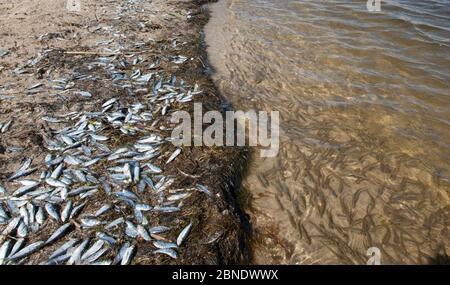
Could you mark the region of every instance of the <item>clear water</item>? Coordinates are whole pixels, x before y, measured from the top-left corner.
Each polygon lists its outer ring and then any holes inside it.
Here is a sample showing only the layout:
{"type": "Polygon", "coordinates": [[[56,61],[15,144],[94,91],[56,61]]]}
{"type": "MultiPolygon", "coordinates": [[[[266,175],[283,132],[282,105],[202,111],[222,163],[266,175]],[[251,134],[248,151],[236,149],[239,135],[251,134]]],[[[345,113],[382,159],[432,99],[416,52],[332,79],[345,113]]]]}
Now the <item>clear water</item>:
{"type": "Polygon", "coordinates": [[[253,250],[255,263],[308,264],[320,263],[365,264],[367,248],[375,246],[381,250],[381,262],[387,264],[406,264],[427,263],[429,258],[444,250],[450,253],[450,91],[450,1],[382,1],[380,13],[368,12],[365,1],[222,0],[211,6],[212,18],[206,29],[209,58],[215,70],[214,81],[236,109],[278,110],[281,115],[281,148],[278,157],[270,159],[253,158],[244,186],[250,196],[246,210],[250,216],[254,231],[253,250]]]}

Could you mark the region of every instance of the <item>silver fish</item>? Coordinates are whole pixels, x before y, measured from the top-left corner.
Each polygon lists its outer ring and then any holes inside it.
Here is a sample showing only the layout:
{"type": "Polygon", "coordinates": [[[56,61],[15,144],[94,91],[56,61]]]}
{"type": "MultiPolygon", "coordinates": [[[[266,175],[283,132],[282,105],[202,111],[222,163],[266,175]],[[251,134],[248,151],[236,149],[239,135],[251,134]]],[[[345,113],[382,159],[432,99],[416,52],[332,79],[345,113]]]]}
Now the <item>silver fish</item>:
{"type": "Polygon", "coordinates": [[[22,219],[21,217],[16,217],[11,220],[3,231],[2,234],[3,236],[7,236],[8,235],[17,228],[20,223],[22,219]]]}
{"type": "Polygon", "coordinates": [[[73,206],[73,202],[71,200],[67,202],[61,213],[61,220],[62,222],[66,222],[69,218],[71,213],[72,213],[73,206]]]}
{"type": "Polygon", "coordinates": [[[132,222],[128,221],[126,221],[126,227],[125,231],[126,235],[127,235],[132,238],[136,238],[139,234],[137,228],[132,222]]]}
{"type": "Polygon", "coordinates": [[[17,228],[17,236],[21,238],[25,238],[28,234],[28,228],[23,219],[22,220],[19,224],[17,228]]]}
{"type": "Polygon", "coordinates": [[[45,244],[49,244],[52,243],[60,238],[70,229],[71,225],[70,223],[66,223],[55,231],[48,239],[45,243],[45,244]]]}
{"type": "Polygon", "coordinates": [[[177,255],[176,251],[170,248],[165,248],[167,249],[159,249],[154,251],[154,253],[158,253],[167,255],[174,259],[177,259],[177,255]]]}
{"type": "Polygon", "coordinates": [[[177,248],[177,244],[169,242],[166,242],[158,240],[156,241],[154,241],[153,244],[155,247],[162,249],[173,248],[177,248]]]}
{"type": "Polygon", "coordinates": [[[130,247],[130,243],[129,242],[125,242],[121,247],[113,262],[113,264],[117,264],[121,262],[123,258],[125,251],[130,247]]]}
{"type": "Polygon", "coordinates": [[[176,207],[165,207],[157,205],[153,209],[153,211],[167,213],[171,213],[180,211],[180,208],[176,207]]]}
{"type": "Polygon", "coordinates": [[[125,221],[123,217],[119,217],[121,218],[118,218],[113,221],[106,226],[105,229],[109,230],[110,229],[121,224],[125,221]]]}
{"type": "Polygon", "coordinates": [[[67,264],[70,265],[77,264],[80,262],[82,253],[83,253],[89,244],[90,240],[89,238],[84,240],[83,241],[73,252],[72,255],[68,261],[67,264]]]}
{"type": "Polygon", "coordinates": [[[58,179],[61,174],[63,170],[64,166],[61,162],[51,174],[50,178],[55,179],[55,180],[58,179]]]}
{"type": "Polygon", "coordinates": [[[81,221],[81,226],[84,227],[88,228],[97,226],[103,223],[100,220],[92,218],[82,218],[81,221]]]}
{"type": "Polygon", "coordinates": [[[18,239],[17,239],[9,254],[9,256],[11,256],[18,252],[21,248],[22,249],[25,244],[25,240],[24,238],[20,238],[18,239]]]}
{"type": "Polygon", "coordinates": [[[99,141],[105,141],[109,139],[108,137],[94,134],[90,134],[90,135],[94,140],[99,141]]]}
{"type": "Polygon", "coordinates": [[[103,240],[98,240],[82,255],[81,259],[82,261],[90,257],[102,248],[105,243],[103,240]]]}
{"type": "Polygon", "coordinates": [[[136,246],[135,245],[131,245],[125,250],[121,261],[121,265],[129,265],[131,263],[135,250],[136,246]]]}
{"type": "Polygon", "coordinates": [[[111,260],[96,262],[95,261],[105,254],[109,249],[105,247],[106,248],[101,249],[89,257],[84,260],[84,264],[99,265],[110,265],[112,261],[111,260]]]}
{"type": "Polygon", "coordinates": [[[8,258],[12,260],[14,260],[12,261],[26,257],[30,255],[41,248],[44,244],[44,242],[42,241],[38,241],[28,246],[27,246],[18,252],[8,258]]]}
{"type": "Polygon", "coordinates": [[[165,226],[157,226],[150,228],[149,231],[151,234],[157,234],[165,232],[169,230],[170,230],[170,228],[165,226]]]}
{"type": "Polygon", "coordinates": [[[68,186],[68,185],[59,180],[58,180],[51,178],[47,178],[45,181],[48,185],[59,188],[59,187],[63,188],[68,186]]]}
{"type": "Polygon", "coordinates": [[[34,182],[33,184],[29,184],[21,187],[15,191],[12,195],[16,197],[19,197],[24,195],[29,192],[30,192],[36,188],[39,184],[39,182],[34,182]]]}
{"type": "Polygon", "coordinates": [[[137,228],[137,230],[139,234],[144,240],[149,241],[151,240],[151,238],[148,232],[142,225],[138,225],[137,228]]]}
{"type": "Polygon", "coordinates": [[[57,221],[60,221],[61,219],[59,212],[58,212],[53,204],[49,203],[48,202],[45,206],[45,209],[49,215],[51,217],[57,221]]]}
{"type": "Polygon", "coordinates": [[[51,260],[56,258],[59,256],[60,256],[66,252],[67,252],[67,250],[73,247],[78,241],[77,239],[71,239],[65,243],[49,256],[48,260],[51,260]]]}
{"type": "Polygon", "coordinates": [[[191,223],[185,227],[180,233],[177,238],[177,245],[180,246],[184,241],[190,232],[190,231],[192,227],[192,223],[191,223]]]}
{"type": "Polygon", "coordinates": [[[10,250],[12,246],[12,241],[10,240],[8,240],[4,242],[0,248],[0,265],[3,265],[7,256],[8,256],[10,250]]]}
{"type": "Polygon", "coordinates": [[[107,242],[111,245],[112,245],[116,244],[116,240],[108,235],[102,232],[97,232],[96,235],[98,238],[107,242]]]}
{"type": "Polygon", "coordinates": [[[37,223],[41,225],[45,222],[45,217],[46,219],[44,209],[41,207],[39,207],[36,213],[35,218],[37,223]]]}
{"type": "Polygon", "coordinates": [[[201,192],[208,194],[210,196],[212,196],[212,194],[208,189],[207,187],[201,184],[196,184],[197,189],[201,192]]]}
{"type": "Polygon", "coordinates": [[[153,207],[149,205],[145,204],[136,204],[135,209],[139,211],[149,211],[153,209],[153,207]]]}
{"type": "Polygon", "coordinates": [[[20,167],[8,180],[13,180],[22,176],[25,176],[26,172],[27,174],[27,169],[31,166],[32,160],[31,158],[26,158],[20,167]]]}
{"type": "Polygon", "coordinates": [[[108,106],[113,104],[114,103],[118,100],[117,98],[113,98],[105,102],[102,106],[104,108],[108,106]]]}
{"type": "Polygon", "coordinates": [[[98,210],[97,211],[94,215],[96,217],[97,217],[105,213],[111,209],[113,207],[109,204],[107,204],[103,206],[98,210]]]}
{"type": "Polygon", "coordinates": [[[2,126],[0,132],[3,133],[7,132],[8,131],[10,127],[12,122],[14,121],[11,120],[9,121],[2,126]]]}

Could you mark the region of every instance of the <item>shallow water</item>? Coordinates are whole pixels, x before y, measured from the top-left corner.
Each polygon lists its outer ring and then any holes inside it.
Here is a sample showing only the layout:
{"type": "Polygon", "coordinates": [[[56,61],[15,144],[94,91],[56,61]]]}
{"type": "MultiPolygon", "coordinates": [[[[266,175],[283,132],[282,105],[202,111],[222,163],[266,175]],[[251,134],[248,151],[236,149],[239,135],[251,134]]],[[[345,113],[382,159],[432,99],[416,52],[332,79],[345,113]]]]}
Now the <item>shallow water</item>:
{"type": "Polygon", "coordinates": [[[383,1],[380,13],[367,12],[366,1],[223,0],[211,6],[212,18],[206,29],[209,58],[215,70],[214,81],[236,109],[278,110],[281,116],[281,144],[279,156],[272,159],[262,159],[256,154],[251,163],[249,173],[243,185],[250,195],[246,210],[250,216],[254,231],[253,250],[255,263],[309,264],[320,263],[363,264],[367,262],[367,248],[375,246],[381,250],[381,264],[405,264],[426,263],[432,257],[446,249],[450,254],[450,164],[450,75],[450,1],[383,1]]]}

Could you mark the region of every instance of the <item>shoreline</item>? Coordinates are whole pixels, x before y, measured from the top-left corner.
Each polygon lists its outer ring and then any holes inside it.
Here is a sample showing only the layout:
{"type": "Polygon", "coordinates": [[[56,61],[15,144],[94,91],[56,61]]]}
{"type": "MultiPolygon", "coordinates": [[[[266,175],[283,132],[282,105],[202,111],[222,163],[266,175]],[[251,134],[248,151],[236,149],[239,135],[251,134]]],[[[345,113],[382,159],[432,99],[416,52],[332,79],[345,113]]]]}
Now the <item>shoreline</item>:
{"type": "MultiPolygon", "coordinates": [[[[157,59],[160,63],[155,72],[157,78],[150,81],[148,87],[167,76],[175,76],[191,86],[197,83],[202,92],[187,104],[171,106],[170,113],[178,108],[193,113],[193,102],[202,102],[205,110],[224,110],[231,107],[217,90],[208,73],[208,65],[205,44],[201,35],[209,17],[202,5],[212,1],[155,1],[150,4],[141,1],[134,6],[123,6],[117,19],[110,16],[112,11],[103,8],[110,4],[104,1],[95,4],[86,2],[81,15],[72,15],[62,23],[37,31],[42,36],[34,35],[41,43],[33,39],[24,40],[23,46],[13,45],[14,33],[10,33],[2,47],[10,50],[10,55],[0,60],[0,94],[2,98],[0,122],[13,119],[12,128],[2,135],[0,141],[1,154],[0,185],[6,189],[6,197],[18,187],[8,179],[19,167],[23,159],[32,158],[31,167],[40,168],[48,149],[47,141],[53,138],[60,127],[42,120],[42,116],[73,112],[94,112],[111,97],[117,98],[123,108],[132,103],[143,102],[148,94],[140,88],[128,88],[118,89],[107,76],[108,70],[97,66],[92,69],[86,68],[86,63],[98,61],[100,57],[107,57],[113,66],[139,58],[138,63],[121,66],[119,70],[129,77],[136,68],[145,70],[151,61],[157,59]],[[58,76],[78,72],[88,76],[99,77],[91,82],[75,79],[73,88],[57,92],[46,87],[58,76]],[[112,50],[106,55],[99,51],[98,42],[111,35],[111,29],[119,35],[111,41],[124,49],[112,50]],[[154,18],[138,12],[143,6],[160,9],[165,16],[155,13],[154,18]],[[28,66],[23,65],[25,60],[37,54],[31,54],[32,50],[43,52],[37,61],[28,66]],[[194,59],[175,65],[169,60],[175,55],[181,55],[194,59]],[[59,31],[55,26],[70,25],[70,29],[59,31]],[[90,93],[89,97],[79,96],[80,92],[90,93]],[[13,73],[22,69],[28,69],[25,73],[13,73]],[[35,82],[42,82],[43,86],[34,87],[35,82]],[[126,49],[132,42],[134,49],[126,49]],[[104,11],[98,14],[99,6],[104,11]],[[136,22],[144,24],[139,27],[136,22]]],[[[162,147],[160,156],[155,162],[167,177],[176,177],[171,189],[177,189],[200,183],[206,186],[213,195],[205,199],[205,193],[193,193],[183,201],[180,212],[167,214],[152,213],[144,216],[154,225],[169,224],[175,229],[164,234],[152,236],[152,241],[159,238],[165,241],[175,241],[180,230],[189,222],[193,225],[189,235],[182,247],[178,248],[178,258],[174,259],[164,255],[152,254],[155,249],[151,243],[139,238],[130,242],[137,247],[132,264],[244,264],[249,262],[248,244],[249,224],[239,205],[238,191],[249,153],[247,148],[206,148],[184,147],[180,156],[174,163],[167,166],[163,163],[175,148],[170,145],[162,147]]],[[[97,231],[84,231],[79,226],[80,221],[75,217],[70,223],[73,229],[58,241],[21,260],[25,264],[40,264],[68,238],[81,239],[94,238],[97,231]]],[[[27,244],[47,239],[62,224],[48,219],[42,227],[35,232],[30,229],[24,239],[27,244]]],[[[83,210],[89,215],[106,200],[113,199],[103,194],[92,193],[96,200],[87,200],[83,210]]],[[[133,136],[107,131],[114,143],[108,143],[109,148],[130,144],[133,136]]],[[[24,18],[30,24],[37,23],[39,13],[48,14],[35,6],[34,19],[24,18]]],[[[95,175],[107,172],[108,164],[102,164],[91,171],[95,175]]],[[[117,247],[111,245],[105,257],[112,259],[117,253],[117,247]]],[[[117,242],[130,239],[120,233],[115,233],[117,242]]],[[[39,171],[24,178],[39,181],[39,171]]],[[[12,10],[29,1],[12,5],[12,10]]],[[[134,219],[126,211],[125,219],[134,219]]],[[[133,185],[128,185],[129,190],[136,191],[133,185]]],[[[164,121],[169,116],[162,116],[159,120],[164,121]]],[[[8,240],[9,236],[3,235],[2,240],[8,240]]],[[[143,199],[154,203],[153,198],[143,199]]],[[[0,225],[0,230],[4,230],[6,225],[0,225]]],[[[67,202],[63,201],[61,207],[67,202]]]]}

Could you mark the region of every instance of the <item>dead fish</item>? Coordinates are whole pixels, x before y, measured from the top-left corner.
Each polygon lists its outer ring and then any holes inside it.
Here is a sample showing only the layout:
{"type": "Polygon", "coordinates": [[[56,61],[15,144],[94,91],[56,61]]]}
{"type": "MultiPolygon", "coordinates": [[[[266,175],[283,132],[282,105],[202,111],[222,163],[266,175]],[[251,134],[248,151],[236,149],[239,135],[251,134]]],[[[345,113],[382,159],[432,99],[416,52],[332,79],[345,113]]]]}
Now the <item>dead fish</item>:
{"type": "Polygon", "coordinates": [[[68,186],[68,185],[59,180],[57,180],[53,178],[48,178],[44,181],[49,185],[57,188],[63,188],[68,186]]]}
{"type": "Polygon", "coordinates": [[[125,222],[123,221],[125,221],[123,217],[119,217],[121,218],[118,218],[113,221],[106,226],[105,229],[108,230],[123,223],[125,222]]]}
{"type": "Polygon", "coordinates": [[[136,204],[135,209],[139,211],[143,211],[144,212],[152,210],[153,208],[152,206],[145,204],[136,204]]]}
{"type": "Polygon", "coordinates": [[[39,83],[35,84],[28,88],[28,90],[32,90],[40,87],[44,85],[43,83],[39,83]]]}
{"type": "Polygon", "coordinates": [[[1,127],[1,133],[4,133],[8,131],[13,121],[11,120],[10,120],[1,127]]]}
{"type": "Polygon", "coordinates": [[[174,259],[177,259],[177,255],[176,251],[170,248],[165,248],[167,249],[159,249],[154,251],[154,253],[164,254],[169,256],[170,257],[174,259]]]}
{"type": "Polygon", "coordinates": [[[64,166],[61,162],[52,173],[51,172],[50,178],[55,179],[55,180],[59,178],[63,171],[64,167],[64,166]]]}
{"type": "Polygon", "coordinates": [[[70,229],[71,225],[70,223],[67,223],[57,229],[48,239],[45,243],[46,244],[50,244],[62,237],[66,232],[70,229]]]}
{"type": "Polygon", "coordinates": [[[197,189],[201,192],[208,194],[210,196],[212,196],[212,194],[208,189],[207,187],[201,184],[196,184],[197,189]]]}
{"type": "Polygon", "coordinates": [[[158,240],[159,241],[155,241],[154,240],[153,245],[156,247],[160,249],[176,248],[178,247],[177,244],[169,242],[160,241],[158,240]]]}
{"type": "Polygon", "coordinates": [[[113,262],[110,260],[95,262],[95,261],[105,254],[109,249],[105,247],[106,248],[101,249],[89,257],[84,260],[84,264],[95,265],[109,265],[113,262]]]}
{"type": "Polygon", "coordinates": [[[96,235],[98,238],[107,242],[111,245],[112,245],[116,244],[116,240],[112,237],[102,232],[97,232],[96,235]]]}
{"type": "Polygon", "coordinates": [[[87,177],[82,171],[78,169],[75,169],[72,171],[75,176],[76,177],[78,181],[83,183],[87,182],[87,177]]]}
{"type": "Polygon", "coordinates": [[[182,230],[177,238],[177,245],[180,246],[184,241],[190,232],[190,231],[192,227],[192,223],[191,223],[188,225],[182,230]]]}
{"type": "Polygon", "coordinates": [[[136,226],[131,222],[130,221],[126,221],[126,225],[125,234],[130,237],[132,238],[136,238],[139,234],[139,233],[136,226]]]}
{"type": "Polygon", "coordinates": [[[170,163],[171,162],[180,154],[182,150],[179,148],[175,150],[166,162],[166,164],[170,163]]]}
{"type": "Polygon", "coordinates": [[[153,211],[167,213],[171,213],[180,211],[180,208],[171,206],[166,207],[157,205],[153,209],[153,211]]]}
{"type": "Polygon", "coordinates": [[[48,202],[45,206],[45,209],[49,215],[51,217],[57,221],[59,221],[61,220],[59,212],[58,212],[53,204],[49,203],[48,202]]]}
{"type": "Polygon", "coordinates": [[[103,206],[98,210],[97,211],[94,215],[96,217],[97,217],[105,213],[111,209],[113,207],[109,204],[107,204],[103,206]]]}
{"type": "Polygon", "coordinates": [[[35,223],[35,206],[30,202],[29,204],[28,202],[26,206],[29,219],[29,223],[31,224],[35,223]]]}
{"type": "Polygon", "coordinates": [[[82,261],[90,257],[100,250],[104,245],[106,243],[102,240],[97,240],[92,246],[92,247],[87,250],[82,256],[81,259],[82,261]]]}
{"type": "MultiPolygon", "coordinates": [[[[42,264],[45,265],[61,265],[65,262],[66,262],[72,257],[72,253],[70,252],[66,252],[59,256],[49,260],[46,262],[42,264]]],[[[70,247],[68,251],[70,251],[73,249],[71,248],[70,247]]]]}
{"type": "Polygon", "coordinates": [[[25,238],[28,234],[28,228],[24,221],[23,222],[23,218],[22,220],[19,224],[17,228],[17,236],[21,238],[25,238]]]}
{"type": "Polygon", "coordinates": [[[108,107],[109,106],[115,103],[118,99],[117,98],[113,98],[105,102],[102,106],[102,108],[108,107]]]}
{"type": "Polygon", "coordinates": [[[6,258],[7,257],[12,246],[12,241],[10,240],[8,240],[4,242],[0,248],[0,265],[3,265],[6,258]]]}
{"type": "Polygon", "coordinates": [[[99,141],[105,141],[109,139],[108,137],[94,134],[90,134],[90,135],[94,140],[99,141]]]}
{"type": "Polygon", "coordinates": [[[17,228],[20,223],[22,218],[20,217],[16,217],[11,220],[3,231],[2,234],[3,236],[7,236],[8,235],[17,228]]]}
{"type": "Polygon", "coordinates": [[[81,218],[81,226],[86,228],[95,227],[103,223],[99,220],[94,218],[81,218]]]}
{"type": "Polygon", "coordinates": [[[170,230],[170,228],[165,226],[156,226],[151,228],[150,227],[149,232],[152,234],[157,234],[165,232],[170,230]]]}
{"type": "Polygon", "coordinates": [[[94,158],[94,159],[87,161],[82,164],[83,167],[88,167],[93,165],[102,159],[100,158],[94,158]]]}
{"type": "Polygon", "coordinates": [[[167,200],[170,201],[176,201],[184,199],[191,195],[190,193],[181,193],[179,194],[175,194],[167,197],[167,200]]]}
{"type": "Polygon", "coordinates": [[[31,184],[29,184],[21,187],[15,191],[12,195],[16,197],[18,197],[22,196],[31,191],[35,189],[39,184],[39,182],[34,182],[31,184]]]}
{"type": "Polygon", "coordinates": [[[123,197],[127,199],[129,199],[133,201],[138,201],[140,200],[138,196],[134,193],[130,191],[123,190],[122,192],[118,192],[115,194],[119,197],[123,197]]]}
{"type": "Polygon", "coordinates": [[[118,253],[114,259],[113,264],[117,264],[121,262],[123,258],[125,251],[130,247],[130,243],[129,242],[125,242],[120,248],[118,253]]]}
{"type": "Polygon", "coordinates": [[[23,247],[25,244],[25,240],[24,238],[20,238],[18,239],[17,239],[15,243],[14,244],[14,245],[11,250],[8,257],[13,255],[23,248],[23,247]]]}
{"type": "Polygon", "coordinates": [[[83,162],[79,159],[71,155],[67,155],[64,159],[64,163],[65,162],[70,165],[78,165],[82,163],[83,162]]]}
{"type": "Polygon", "coordinates": [[[123,254],[122,260],[121,261],[121,265],[129,265],[131,262],[133,258],[133,254],[134,256],[136,246],[134,245],[132,245],[125,249],[125,250],[123,254]]]}
{"type": "Polygon", "coordinates": [[[31,158],[26,158],[23,162],[19,169],[10,177],[9,178],[10,181],[18,178],[22,176],[26,173],[28,168],[31,166],[32,160],[31,158]]]}
{"type": "Polygon", "coordinates": [[[80,262],[82,253],[83,253],[89,244],[90,240],[89,238],[85,239],[84,239],[82,243],[73,251],[72,255],[68,261],[67,264],[70,265],[77,264],[80,262]]]}
{"type": "Polygon", "coordinates": [[[73,139],[68,136],[64,135],[61,135],[61,139],[65,144],[69,145],[69,146],[74,144],[76,142],[73,139]]]}
{"type": "Polygon", "coordinates": [[[139,225],[137,227],[137,231],[142,238],[146,241],[150,241],[151,239],[151,238],[148,232],[144,227],[145,226],[139,225]]]}
{"type": "Polygon", "coordinates": [[[73,207],[73,203],[71,200],[67,202],[61,213],[61,221],[64,222],[68,220],[72,211],[73,207]]]}
{"type": "Polygon", "coordinates": [[[78,241],[77,239],[71,239],[65,243],[49,256],[48,260],[51,260],[56,258],[60,256],[66,252],[67,252],[67,250],[73,247],[78,241]]]}
{"type": "Polygon", "coordinates": [[[23,258],[28,256],[41,248],[45,243],[42,241],[39,241],[27,246],[15,254],[9,257],[9,259],[14,261],[15,260],[23,258]]]}
{"type": "Polygon", "coordinates": [[[21,216],[24,223],[28,226],[29,224],[29,218],[28,211],[26,207],[27,206],[22,206],[21,208],[20,206],[19,212],[20,216],[21,216]]]}
{"type": "Polygon", "coordinates": [[[133,171],[133,182],[138,183],[140,178],[140,166],[138,162],[134,164],[133,171]]]}
{"type": "Polygon", "coordinates": [[[151,173],[158,174],[162,173],[162,172],[161,168],[158,167],[150,163],[148,163],[143,166],[145,166],[149,169],[151,173]]]}
{"type": "Polygon", "coordinates": [[[96,190],[97,188],[97,186],[83,186],[72,190],[68,193],[68,197],[70,197],[78,195],[89,191],[96,190]]]}
{"type": "Polygon", "coordinates": [[[45,222],[45,216],[44,209],[41,207],[39,207],[36,213],[35,218],[37,223],[41,225],[45,222]]]}

